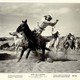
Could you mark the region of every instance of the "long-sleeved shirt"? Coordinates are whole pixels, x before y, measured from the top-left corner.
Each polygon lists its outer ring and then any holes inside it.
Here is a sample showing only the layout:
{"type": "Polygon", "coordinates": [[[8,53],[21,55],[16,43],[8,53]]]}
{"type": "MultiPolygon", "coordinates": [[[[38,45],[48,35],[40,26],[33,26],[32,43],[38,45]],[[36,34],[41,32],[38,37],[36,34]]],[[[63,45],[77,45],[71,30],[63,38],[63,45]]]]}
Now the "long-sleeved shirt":
{"type": "Polygon", "coordinates": [[[48,26],[54,26],[57,22],[58,21],[54,22],[55,23],[45,20],[40,24],[42,25],[38,25],[38,27],[34,29],[36,32],[36,33],[41,34],[44,29],[48,26]]]}

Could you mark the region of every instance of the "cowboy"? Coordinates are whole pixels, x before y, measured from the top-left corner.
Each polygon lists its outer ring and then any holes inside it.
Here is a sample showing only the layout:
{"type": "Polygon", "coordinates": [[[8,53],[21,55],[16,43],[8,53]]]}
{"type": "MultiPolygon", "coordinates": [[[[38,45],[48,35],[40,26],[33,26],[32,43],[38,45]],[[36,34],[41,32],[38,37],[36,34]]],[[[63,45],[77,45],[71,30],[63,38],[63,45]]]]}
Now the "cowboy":
{"type": "Polygon", "coordinates": [[[39,25],[38,23],[38,27],[33,30],[36,34],[37,32],[39,36],[42,32],[43,30],[44,32],[44,29],[48,26],[55,26],[57,24],[58,20],[57,20],[53,23],[52,21],[51,23],[52,17],[50,15],[46,15],[45,17],[44,15],[44,21],[41,21],[43,22],[39,25]]]}

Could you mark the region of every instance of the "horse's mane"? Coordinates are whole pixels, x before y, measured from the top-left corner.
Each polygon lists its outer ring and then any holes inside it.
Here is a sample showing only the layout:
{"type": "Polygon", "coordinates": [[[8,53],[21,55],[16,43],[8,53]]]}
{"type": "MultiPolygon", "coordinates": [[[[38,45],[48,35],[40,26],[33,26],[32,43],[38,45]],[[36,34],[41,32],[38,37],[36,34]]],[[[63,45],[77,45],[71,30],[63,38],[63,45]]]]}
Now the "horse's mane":
{"type": "Polygon", "coordinates": [[[28,24],[26,23],[25,31],[24,31],[26,36],[28,39],[29,40],[35,41],[33,40],[35,40],[48,42],[49,40],[41,35],[38,35],[37,37],[37,33],[36,33],[32,30],[30,29],[28,24]]]}

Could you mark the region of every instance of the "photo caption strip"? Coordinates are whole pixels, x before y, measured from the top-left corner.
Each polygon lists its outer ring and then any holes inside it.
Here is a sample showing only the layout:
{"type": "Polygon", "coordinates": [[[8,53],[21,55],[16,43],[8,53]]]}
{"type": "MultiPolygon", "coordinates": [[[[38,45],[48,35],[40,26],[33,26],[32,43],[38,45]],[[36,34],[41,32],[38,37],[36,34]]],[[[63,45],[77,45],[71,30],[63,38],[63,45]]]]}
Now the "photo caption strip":
{"type": "Polygon", "coordinates": [[[5,73],[1,73],[0,76],[0,80],[3,80],[1,79],[6,80],[80,80],[80,74],[78,73],[7,73],[9,74],[5,73]]]}

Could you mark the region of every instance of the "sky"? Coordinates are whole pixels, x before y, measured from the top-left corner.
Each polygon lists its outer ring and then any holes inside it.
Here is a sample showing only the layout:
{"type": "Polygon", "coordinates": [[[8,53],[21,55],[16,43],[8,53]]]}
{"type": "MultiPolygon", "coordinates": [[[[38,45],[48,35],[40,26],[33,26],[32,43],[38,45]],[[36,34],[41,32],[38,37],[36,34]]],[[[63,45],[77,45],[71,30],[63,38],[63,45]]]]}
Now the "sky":
{"type": "MultiPolygon", "coordinates": [[[[76,36],[80,36],[80,3],[0,3],[0,37],[5,37],[10,36],[9,33],[9,32],[13,32],[17,30],[15,29],[21,24],[22,20],[23,20],[27,19],[28,21],[28,25],[29,25],[31,30],[32,30],[37,26],[37,22],[39,22],[39,24],[44,17],[42,16],[47,15],[51,15],[53,19],[52,22],[55,22],[57,18],[59,21],[55,26],[54,32],[59,31],[60,35],[63,36],[69,34],[67,33],[71,33],[75,35],[76,36]]],[[[52,27],[48,26],[42,34],[44,36],[50,36],[52,33],[52,27]]]]}

